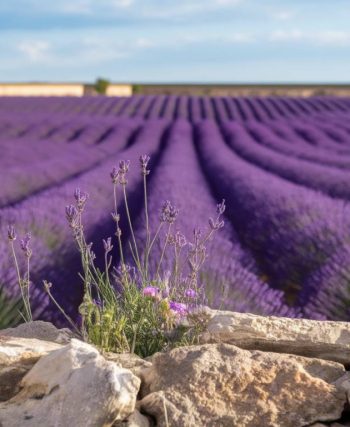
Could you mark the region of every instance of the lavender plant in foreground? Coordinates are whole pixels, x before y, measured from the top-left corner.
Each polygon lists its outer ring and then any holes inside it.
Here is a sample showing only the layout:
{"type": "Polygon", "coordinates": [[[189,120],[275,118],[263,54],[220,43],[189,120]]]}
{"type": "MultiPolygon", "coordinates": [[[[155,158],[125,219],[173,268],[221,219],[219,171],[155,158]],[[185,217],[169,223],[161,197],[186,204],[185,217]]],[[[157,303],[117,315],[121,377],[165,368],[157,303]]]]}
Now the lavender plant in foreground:
{"type": "MultiPolygon", "coordinates": [[[[224,202],[218,205],[216,219],[210,219],[208,232],[204,236],[196,229],[193,242],[189,247],[187,259],[190,266],[189,272],[185,278],[175,267],[167,281],[161,279],[165,277],[162,262],[172,225],[176,222],[178,211],[168,201],[164,204],[161,214],[161,223],[165,222],[169,224],[168,231],[161,254],[156,254],[157,269],[153,273],[147,270],[149,258],[153,256],[152,245],[157,236],[157,231],[153,238],[149,228],[147,208],[147,189],[146,178],[149,172],[148,165],[150,158],[146,156],[140,156],[141,174],[143,178],[146,215],[146,241],[144,259],[140,257],[128,206],[127,188],[130,161],[121,160],[118,167],[113,168],[111,174],[115,204],[113,215],[116,225],[116,235],[120,252],[119,257],[121,261],[113,276],[116,283],[111,282],[111,274],[112,258],[110,254],[113,248],[111,237],[103,241],[105,253],[105,268],[101,271],[95,263],[96,256],[84,233],[84,214],[88,196],[77,188],[75,192],[75,204],[66,207],[66,215],[72,234],[80,253],[83,271],[84,296],[79,311],[82,317],[81,333],[84,338],[107,350],[135,352],[143,357],[175,344],[186,343],[196,340],[206,315],[197,310],[200,293],[198,283],[200,270],[206,258],[206,244],[223,225],[221,217],[225,210],[224,202]],[[121,241],[122,232],[119,227],[119,215],[117,197],[121,192],[131,236],[130,249],[134,263],[132,268],[124,263],[123,247],[121,241]],[[185,315],[190,327],[178,329],[177,324],[185,315]],[[182,299],[178,300],[180,290],[182,299]]],[[[52,295],[50,290],[51,284],[45,281],[45,289],[59,309],[74,326],[74,323],[52,295]]],[[[174,264],[178,261],[175,251],[174,264]]]]}

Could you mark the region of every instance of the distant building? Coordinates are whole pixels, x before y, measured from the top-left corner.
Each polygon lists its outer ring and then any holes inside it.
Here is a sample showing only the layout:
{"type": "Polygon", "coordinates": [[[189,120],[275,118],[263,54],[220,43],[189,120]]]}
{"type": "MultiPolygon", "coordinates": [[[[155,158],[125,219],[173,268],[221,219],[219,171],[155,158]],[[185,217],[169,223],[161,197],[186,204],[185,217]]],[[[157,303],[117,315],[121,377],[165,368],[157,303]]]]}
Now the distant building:
{"type": "Polygon", "coordinates": [[[58,83],[19,83],[7,84],[2,83],[0,86],[0,96],[84,96],[84,84],[58,83]]]}
{"type": "MultiPolygon", "coordinates": [[[[86,95],[96,95],[92,85],[80,83],[0,83],[0,96],[71,96],[80,97],[86,95]]],[[[107,89],[106,96],[132,96],[132,85],[128,84],[110,84],[107,89]]]]}
{"type": "Polygon", "coordinates": [[[107,88],[106,95],[109,96],[131,96],[133,93],[133,88],[131,84],[115,84],[111,83],[107,88]]]}

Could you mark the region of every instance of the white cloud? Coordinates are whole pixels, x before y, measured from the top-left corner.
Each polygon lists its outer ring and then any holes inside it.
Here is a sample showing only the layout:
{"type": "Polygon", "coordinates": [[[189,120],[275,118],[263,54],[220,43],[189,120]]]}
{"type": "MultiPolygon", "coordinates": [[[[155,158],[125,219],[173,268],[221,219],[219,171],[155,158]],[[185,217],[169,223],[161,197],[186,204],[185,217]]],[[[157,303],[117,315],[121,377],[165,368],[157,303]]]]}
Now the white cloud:
{"type": "Polygon", "coordinates": [[[48,51],[50,46],[48,42],[41,40],[34,40],[32,41],[24,41],[20,42],[18,46],[18,50],[24,54],[30,61],[37,62],[46,59],[48,51]]]}
{"type": "Polygon", "coordinates": [[[292,11],[286,10],[280,10],[282,11],[277,11],[272,13],[272,18],[281,21],[287,21],[291,20],[295,17],[296,13],[292,11]]]}
{"type": "Polygon", "coordinates": [[[134,4],[134,0],[101,0],[97,3],[92,0],[61,0],[61,1],[51,6],[60,12],[67,14],[88,14],[90,15],[97,12],[101,10],[126,9],[130,7],[134,4]]]}
{"type": "Polygon", "coordinates": [[[111,5],[120,8],[127,8],[131,6],[134,2],[134,0],[112,0],[111,5]]]}
{"type": "Polygon", "coordinates": [[[350,46],[350,32],[344,31],[326,31],[320,32],[302,31],[298,29],[292,30],[282,30],[273,32],[268,35],[268,40],[274,42],[305,42],[309,44],[320,45],[347,46],[350,46]]]}
{"type": "Polygon", "coordinates": [[[135,45],[138,48],[149,48],[154,46],[154,42],[151,41],[151,40],[144,38],[140,38],[136,40],[135,45]]]}
{"type": "Polygon", "coordinates": [[[225,6],[234,5],[239,5],[237,4],[242,3],[243,0],[215,0],[215,3],[219,5],[225,6]]]}

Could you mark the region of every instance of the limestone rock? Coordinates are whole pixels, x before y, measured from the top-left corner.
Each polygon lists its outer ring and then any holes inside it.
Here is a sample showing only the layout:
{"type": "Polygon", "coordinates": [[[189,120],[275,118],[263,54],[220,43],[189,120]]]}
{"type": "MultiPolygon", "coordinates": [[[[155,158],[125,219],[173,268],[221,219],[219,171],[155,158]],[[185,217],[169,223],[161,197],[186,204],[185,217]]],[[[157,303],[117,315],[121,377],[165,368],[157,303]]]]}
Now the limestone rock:
{"type": "Polygon", "coordinates": [[[17,427],[23,425],[27,427],[34,427],[43,426],[47,427],[68,426],[81,427],[112,426],[115,421],[125,419],[134,412],[136,399],[140,384],[140,380],[129,371],[119,367],[115,363],[106,361],[95,348],[78,340],[72,339],[71,343],[50,353],[40,359],[21,381],[21,391],[9,401],[0,404],[0,426],[5,427],[17,427]]]}
{"type": "Polygon", "coordinates": [[[167,412],[170,427],[191,427],[195,426],[218,427],[234,426],[247,427],[301,427],[320,421],[330,421],[339,419],[346,401],[345,391],[337,389],[334,383],[346,373],[344,367],[338,363],[292,355],[244,350],[229,344],[208,344],[199,346],[178,348],[166,353],[157,353],[152,359],[152,367],[143,371],[144,387],[140,407],[146,413],[155,417],[159,426],[166,426],[165,417],[167,412]]]}
{"type": "Polygon", "coordinates": [[[241,348],[293,354],[335,361],[350,367],[350,322],[322,321],[303,319],[295,319],[279,317],[266,317],[243,313],[207,310],[212,315],[206,331],[202,336],[201,343],[216,343],[223,342],[233,344],[241,348]]]}
{"type": "Polygon", "coordinates": [[[117,422],[112,426],[114,427],[151,427],[150,421],[149,420],[146,416],[142,415],[138,410],[135,410],[134,413],[129,416],[126,420],[117,422]]]}
{"type": "Polygon", "coordinates": [[[145,360],[135,354],[127,353],[123,353],[119,354],[115,353],[107,352],[102,354],[106,360],[111,361],[124,368],[131,370],[135,376],[140,376],[143,370],[150,367],[152,365],[151,362],[145,360]]]}
{"type": "Polygon", "coordinates": [[[68,344],[75,335],[67,328],[57,329],[52,323],[43,321],[34,321],[32,322],[24,323],[14,328],[10,328],[6,329],[0,331],[0,335],[16,337],[29,338],[33,338],[42,340],[46,341],[50,341],[62,344],[68,344]]]}
{"type": "Polygon", "coordinates": [[[34,339],[3,336],[0,335],[0,402],[8,400],[19,391],[19,384],[24,376],[42,356],[47,354],[62,347],[60,344],[34,339]]]}

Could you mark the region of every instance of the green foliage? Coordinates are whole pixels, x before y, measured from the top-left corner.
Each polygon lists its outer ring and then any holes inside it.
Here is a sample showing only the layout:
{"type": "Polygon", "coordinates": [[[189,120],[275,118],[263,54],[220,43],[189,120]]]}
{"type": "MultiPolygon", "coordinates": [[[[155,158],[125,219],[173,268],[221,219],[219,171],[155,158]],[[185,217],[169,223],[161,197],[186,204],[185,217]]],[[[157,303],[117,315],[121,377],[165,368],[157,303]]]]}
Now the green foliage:
{"type": "Polygon", "coordinates": [[[105,95],[107,91],[108,86],[110,85],[110,81],[107,79],[102,78],[98,78],[95,82],[94,87],[97,93],[102,94],[100,95],[105,95]]]}
{"type": "Polygon", "coordinates": [[[23,321],[21,314],[20,314],[24,309],[23,303],[21,299],[17,299],[9,298],[5,293],[3,287],[0,286],[0,330],[3,329],[17,326],[19,324],[23,321]]]}
{"type": "Polygon", "coordinates": [[[140,94],[142,91],[142,85],[137,84],[133,84],[135,85],[132,85],[132,94],[140,94]]]}

